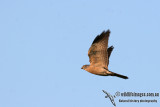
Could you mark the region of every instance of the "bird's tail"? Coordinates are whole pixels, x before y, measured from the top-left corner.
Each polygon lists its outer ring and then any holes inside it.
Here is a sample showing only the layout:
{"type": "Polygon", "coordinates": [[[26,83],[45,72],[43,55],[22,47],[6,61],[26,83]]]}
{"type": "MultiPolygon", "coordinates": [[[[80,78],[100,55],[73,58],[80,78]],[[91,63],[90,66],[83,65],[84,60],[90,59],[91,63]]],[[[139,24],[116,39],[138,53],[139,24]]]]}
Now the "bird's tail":
{"type": "Polygon", "coordinates": [[[119,77],[124,79],[128,79],[128,77],[120,74],[115,73],[110,71],[110,75],[113,76],[119,77]]]}

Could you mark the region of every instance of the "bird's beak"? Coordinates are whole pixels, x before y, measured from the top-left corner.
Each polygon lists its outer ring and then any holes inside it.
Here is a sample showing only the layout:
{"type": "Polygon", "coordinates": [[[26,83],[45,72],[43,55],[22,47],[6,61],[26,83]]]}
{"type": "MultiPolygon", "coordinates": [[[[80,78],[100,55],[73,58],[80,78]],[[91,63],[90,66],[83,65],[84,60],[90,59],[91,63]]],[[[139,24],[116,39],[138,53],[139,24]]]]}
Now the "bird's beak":
{"type": "Polygon", "coordinates": [[[83,67],[80,68],[83,69],[83,67]]]}

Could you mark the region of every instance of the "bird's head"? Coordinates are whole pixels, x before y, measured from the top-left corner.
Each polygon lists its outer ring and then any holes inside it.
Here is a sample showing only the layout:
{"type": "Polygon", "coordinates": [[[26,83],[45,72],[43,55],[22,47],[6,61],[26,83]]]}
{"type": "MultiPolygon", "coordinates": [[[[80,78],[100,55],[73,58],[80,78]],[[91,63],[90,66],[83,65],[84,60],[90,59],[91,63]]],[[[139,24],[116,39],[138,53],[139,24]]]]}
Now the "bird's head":
{"type": "Polygon", "coordinates": [[[90,66],[88,65],[83,65],[81,69],[87,70],[86,69],[90,66]]]}

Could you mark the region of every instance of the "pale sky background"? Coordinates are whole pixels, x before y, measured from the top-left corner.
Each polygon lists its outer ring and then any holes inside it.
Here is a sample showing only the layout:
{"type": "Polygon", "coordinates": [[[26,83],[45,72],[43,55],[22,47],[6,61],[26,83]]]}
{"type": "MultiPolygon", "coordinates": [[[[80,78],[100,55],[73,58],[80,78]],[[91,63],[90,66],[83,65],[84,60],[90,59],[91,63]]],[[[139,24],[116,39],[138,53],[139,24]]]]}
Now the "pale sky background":
{"type": "MultiPolygon", "coordinates": [[[[159,83],[160,79],[160,0],[0,0],[0,107],[113,107],[109,99],[104,98],[106,95],[101,91],[104,90],[113,95],[116,91],[123,92],[160,92],[160,87],[159,83]],[[115,47],[110,58],[109,70],[128,76],[129,80],[126,80],[114,77],[107,77],[97,76],[80,69],[85,64],[89,64],[89,60],[87,54],[90,46],[95,37],[103,31],[110,29],[111,31],[109,45],[113,45],[115,47]]],[[[153,97],[146,98],[132,97],[126,98],[118,97],[114,99],[118,107],[152,107],[160,107],[160,97],[157,98],[153,97]],[[118,99],[157,99],[159,103],[119,103],[118,99]]]]}

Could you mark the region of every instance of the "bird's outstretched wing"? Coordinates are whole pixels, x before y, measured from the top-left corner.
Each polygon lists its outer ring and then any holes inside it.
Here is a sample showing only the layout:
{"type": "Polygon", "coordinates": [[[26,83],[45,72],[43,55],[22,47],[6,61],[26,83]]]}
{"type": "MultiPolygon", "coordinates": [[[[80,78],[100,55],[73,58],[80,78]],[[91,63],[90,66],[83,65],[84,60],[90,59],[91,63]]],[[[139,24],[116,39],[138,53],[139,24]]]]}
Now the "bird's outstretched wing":
{"type": "Polygon", "coordinates": [[[90,60],[90,65],[98,66],[102,66],[108,69],[108,51],[107,53],[108,42],[110,31],[108,30],[109,31],[105,31],[103,32],[95,38],[88,52],[89,60],[90,58],[89,62],[90,60]]]}
{"type": "Polygon", "coordinates": [[[108,57],[108,66],[109,64],[109,59],[112,52],[114,48],[115,47],[111,46],[107,49],[108,57]]]}

